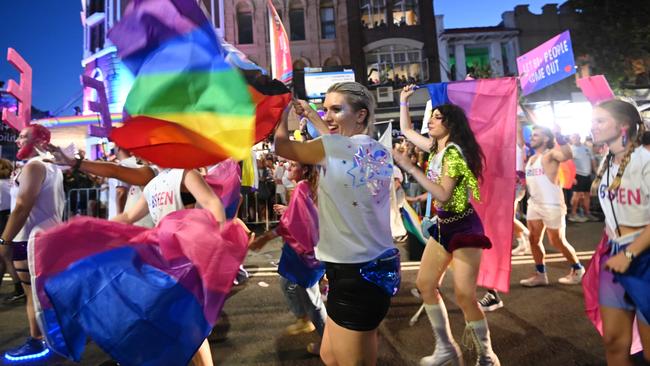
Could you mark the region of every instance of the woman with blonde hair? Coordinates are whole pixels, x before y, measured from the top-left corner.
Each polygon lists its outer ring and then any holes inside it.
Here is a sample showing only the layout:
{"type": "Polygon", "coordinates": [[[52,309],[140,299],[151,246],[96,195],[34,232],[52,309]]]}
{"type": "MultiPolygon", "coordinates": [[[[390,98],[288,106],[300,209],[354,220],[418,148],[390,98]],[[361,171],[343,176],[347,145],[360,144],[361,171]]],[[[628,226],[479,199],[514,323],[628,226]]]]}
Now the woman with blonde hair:
{"type": "Polygon", "coordinates": [[[387,313],[391,299],[400,286],[399,253],[394,245],[390,229],[390,184],[393,173],[390,151],[368,135],[374,123],[374,98],[363,85],[353,82],[334,83],[327,91],[323,105],[325,113],[323,119],[304,101],[294,102],[292,107],[298,115],[303,115],[313,122],[327,125],[330,133],[305,143],[290,140],[287,124],[289,108],[285,111],[275,134],[275,148],[278,155],[301,163],[321,165],[318,193],[319,229],[319,242],[316,248],[316,258],[325,264],[329,287],[326,323],[320,353],[323,362],[328,365],[375,365],[377,360],[377,328],[387,313]]]}

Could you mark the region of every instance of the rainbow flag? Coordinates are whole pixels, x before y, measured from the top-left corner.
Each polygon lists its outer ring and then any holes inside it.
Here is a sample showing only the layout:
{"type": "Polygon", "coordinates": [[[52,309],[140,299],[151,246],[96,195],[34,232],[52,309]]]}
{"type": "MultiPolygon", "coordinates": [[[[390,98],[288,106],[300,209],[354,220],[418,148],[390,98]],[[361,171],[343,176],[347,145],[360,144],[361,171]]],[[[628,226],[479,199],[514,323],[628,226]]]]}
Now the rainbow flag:
{"type": "Polygon", "coordinates": [[[121,20],[109,31],[109,38],[117,48],[119,56],[136,77],[125,104],[126,112],[132,117],[125,121],[125,126],[113,130],[111,137],[116,144],[131,151],[136,155],[162,167],[189,168],[211,165],[230,157],[241,160],[247,156],[254,142],[255,107],[246,83],[241,74],[224,61],[224,52],[211,24],[194,0],[143,0],[131,2],[127,7],[121,20]]]}
{"type": "Polygon", "coordinates": [[[426,245],[426,240],[423,236],[421,227],[422,227],[421,221],[418,215],[406,200],[403,205],[400,209],[401,214],[403,223],[406,230],[408,232],[415,236],[422,245],[426,245]]]}
{"type": "Polygon", "coordinates": [[[248,238],[242,226],[231,221],[219,226],[209,211],[200,209],[177,211],[168,215],[155,228],[150,229],[94,218],[80,217],[37,235],[34,245],[30,245],[30,269],[36,295],[34,301],[37,316],[50,349],[79,363],[88,337],[121,365],[187,365],[216,322],[240,266],[246,255],[248,238]]]}

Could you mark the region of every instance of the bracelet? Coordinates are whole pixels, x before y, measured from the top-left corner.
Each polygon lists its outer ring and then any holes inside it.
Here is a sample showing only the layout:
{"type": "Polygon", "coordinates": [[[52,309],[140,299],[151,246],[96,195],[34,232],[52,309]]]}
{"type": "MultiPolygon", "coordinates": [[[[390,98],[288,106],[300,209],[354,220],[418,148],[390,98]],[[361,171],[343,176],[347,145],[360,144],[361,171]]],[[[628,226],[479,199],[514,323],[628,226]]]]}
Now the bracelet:
{"type": "Polygon", "coordinates": [[[565,145],[569,142],[568,141],[565,136],[564,136],[559,133],[558,132],[555,136],[556,141],[558,144],[559,145],[565,145]]]}
{"type": "Polygon", "coordinates": [[[72,168],[73,168],[73,172],[74,171],[80,170],[79,169],[83,160],[82,158],[77,158],[79,159],[76,159],[75,163],[72,168]]]}
{"type": "Polygon", "coordinates": [[[409,107],[409,102],[400,102],[400,106],[409,107]]]}

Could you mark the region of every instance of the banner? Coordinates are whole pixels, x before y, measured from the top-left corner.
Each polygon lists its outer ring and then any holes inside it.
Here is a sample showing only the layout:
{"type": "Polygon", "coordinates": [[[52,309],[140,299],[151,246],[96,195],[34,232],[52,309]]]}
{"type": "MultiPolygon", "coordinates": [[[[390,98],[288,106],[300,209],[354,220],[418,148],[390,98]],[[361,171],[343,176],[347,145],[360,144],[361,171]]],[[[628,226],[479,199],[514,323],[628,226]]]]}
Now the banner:
{"type": "Polygon", "coordinates": [[[520,80],[523,95],[527,95],[553,84],[571,75],[575,74],[575,63],[569,31],[565,31],[525,54],[517,58],[517,64],[520,80]]]}
{"type": "Polygon", "coordinates": [[[274,7],[271,0],[268,0],[270,35],[272,77],[281,81],[286,84],[291,83],[293,74],[291,55],[289,41],[281,20],[274,7]]]}

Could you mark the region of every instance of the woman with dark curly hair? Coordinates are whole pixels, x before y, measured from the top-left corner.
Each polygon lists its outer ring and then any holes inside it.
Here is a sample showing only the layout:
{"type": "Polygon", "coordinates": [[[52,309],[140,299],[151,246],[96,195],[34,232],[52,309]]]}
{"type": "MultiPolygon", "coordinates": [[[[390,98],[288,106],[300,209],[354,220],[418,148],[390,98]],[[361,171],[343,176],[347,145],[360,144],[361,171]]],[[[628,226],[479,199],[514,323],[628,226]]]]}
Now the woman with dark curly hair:
{"type": "Polygon", "coordinates": [[[499,360],[492,349],[487,321],[476,300],[476,285],[483,249],[491,249],[491,242],[484,234],[482,222],[470,203],[470,193],[476,200],[480,199],[478,181],[481,177],[484,157],[462,109],[454,104],[445,104],[435,108],[428,123],[429,138],[422,136],[412,128],[408,100],[416,88],[413,84],[402,89],[400,100],[400,126],[402,134],[419,148],[431,152],[426,174],[413,165],[406,152],[398,148],[393,153],[394,159],[407,173],[411,174],[434,199],[438,220],[429,230],[430,237],[425,248],[416,282],[424,302],[424,307],[432,326],[435,339],[435,348],[433,354],[421,359],[420,365],[462,365],[462,353],[452,335],[446,308],[438,290],[447,268],[451,265],[454,271],[453,280],[457,302],[463,313],[466,321],[465,337],[470,337],[478,355],[477,365],[500,365],[499,360]]]}

